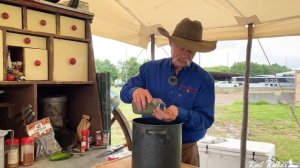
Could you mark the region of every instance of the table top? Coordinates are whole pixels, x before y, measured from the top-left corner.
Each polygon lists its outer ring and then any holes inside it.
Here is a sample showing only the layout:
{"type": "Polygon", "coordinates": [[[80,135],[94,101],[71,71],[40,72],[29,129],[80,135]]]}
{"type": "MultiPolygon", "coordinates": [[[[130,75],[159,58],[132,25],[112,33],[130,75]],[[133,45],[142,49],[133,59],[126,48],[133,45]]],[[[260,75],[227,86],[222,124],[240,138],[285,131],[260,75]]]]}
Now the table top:
{"type": "MultiPolygon", "coordinates": [[[[118,168],[122,167],[123,168],[132,168],[131,161],[131,156],[127,156],[127,157],[122,158],[111,161],[104,163],[99,164],[93,167],[94,168],[118,168]]],[[[196,168],[198,167],[182,163],[181,166],[181,168],[196,168]]]]}
{"type": "Polygon", "coordinates": [[[84,155],[80,155],[78,154],[74,155],[70,158],[65,160],[57,161],[50,161],[47,159],[46,159],[35,161],[33,165],[29,166],[20,166],[23,168],[23,167],[26,168],[86,168],[95,166],[99,164],[100,163],[104,163],[108,161],[108,157],[106,156],[107,157],[98,158],[97,156],[106,151],[109,147],[106,149],[100,149],[87,151],[84,155]]]}

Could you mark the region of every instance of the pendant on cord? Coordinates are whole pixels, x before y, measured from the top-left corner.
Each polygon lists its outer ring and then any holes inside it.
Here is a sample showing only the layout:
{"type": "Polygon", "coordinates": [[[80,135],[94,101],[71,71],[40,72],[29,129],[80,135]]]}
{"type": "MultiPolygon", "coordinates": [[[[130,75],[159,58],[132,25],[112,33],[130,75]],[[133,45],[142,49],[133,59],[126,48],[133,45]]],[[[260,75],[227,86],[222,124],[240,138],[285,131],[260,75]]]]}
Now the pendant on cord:
{"type": "Polygon", "coordinates": [[[175,76],[171,76],[170,78],[169,76],[168,82],[170,85],[175,86],[178,84],[178,78],[175,76]]]}

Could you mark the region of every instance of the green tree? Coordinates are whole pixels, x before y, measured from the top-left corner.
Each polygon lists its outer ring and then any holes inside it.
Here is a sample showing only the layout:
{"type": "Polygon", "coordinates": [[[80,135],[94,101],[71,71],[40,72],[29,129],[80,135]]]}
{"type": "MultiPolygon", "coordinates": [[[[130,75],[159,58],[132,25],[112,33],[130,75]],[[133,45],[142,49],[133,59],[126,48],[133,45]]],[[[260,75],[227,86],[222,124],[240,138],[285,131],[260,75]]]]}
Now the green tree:
{"type": "Polygon", "coordinates": [[[226,66],[216,66],[212,67],[207,67],[203,68],[207,71],[214,72],[230,72],[230,68],[226,66]]]}
{"type": "Polygon", "coordinates": [[[95,62],[96,66],[96,71],[97,73],[106,72],[110,72],[111,78],[114,82],[115,78],[116,80],[118,76],[118,71],[115,65],[110,62],[110,61],[106,59],[103,61],[102,61],[98,59],[97,58],[95,62]]]}
{"type": "Polygon", "coordinates": [[[133,57],[132,56],[129,60],[122,62],[121,60],[118,64],[119,66],[121,71],[120,72],[118,76],[118,78],[123,79],[121,80],[126,81],[130,78],[138,74],[139,73],[139,69],[141,65],[142,64],[138,63],[137,58],[133,57]]]}
{"type": "MultiPolygon", "coordinates": [[[[273,75],[277,73],[289,71],[291,71],[291,69],[290,69],[285,66],[281,66],[277,64],[272,64],[271,66],[263,64],[254,63],[250,63],[250,76],[265,75],[273,75]]],[[[238,63],[234,63],[230,68],[230,72],[235,73],[241,74],[245,74],[246,66],[245,62],[236,62],[238,63]]]]}

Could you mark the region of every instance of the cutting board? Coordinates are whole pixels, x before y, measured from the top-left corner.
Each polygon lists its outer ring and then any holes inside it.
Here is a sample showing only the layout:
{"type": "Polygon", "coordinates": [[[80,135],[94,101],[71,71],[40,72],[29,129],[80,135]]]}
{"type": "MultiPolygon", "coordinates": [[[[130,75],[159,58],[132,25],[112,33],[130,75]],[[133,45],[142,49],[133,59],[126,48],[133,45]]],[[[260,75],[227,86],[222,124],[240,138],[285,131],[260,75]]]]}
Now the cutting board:
{"type": "MultiPolygon", "coordinates": [[[[127,157],[122,158],[100,164],[93,167],[94,168],[132,168],[131,161],[132,160],[131,156],[127,156],[127,157]]],[[[190,165],[182,163],[181,166],[181,168],[199,168],[191,165],[190,165]]]]}

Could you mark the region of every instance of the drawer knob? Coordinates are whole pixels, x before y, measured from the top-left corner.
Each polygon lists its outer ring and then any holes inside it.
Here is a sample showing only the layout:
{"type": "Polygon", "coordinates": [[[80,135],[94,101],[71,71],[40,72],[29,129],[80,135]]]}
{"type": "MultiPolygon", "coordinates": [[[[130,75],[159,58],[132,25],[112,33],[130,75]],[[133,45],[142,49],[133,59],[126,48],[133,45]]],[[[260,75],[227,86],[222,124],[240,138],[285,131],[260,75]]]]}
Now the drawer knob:
{"type": "Polygon", "coordinates": [[[44,26],[47,24],[46,19],[45,21],[44,19],[40,21],[40,23],[43,27],[44,26]]]}
{"type": "Polygon", "coordinates": [[[4,19],[8,19],[9,18],[9,14],[5,12],[2,13],[2,18],[4,19]]]}
{"type": "Polygon", "coordinates": [[[35,63],[36,66],[40,66],[41,65],[41,61],[40,60],[36,60],[35,63]]]}
{"type": "Polygon", "coordinates": [[[29,44],[31,43],[31,39],[27,37],[27,38],[24,39],[24,43],[29,44]]]}
{"type": "Polygon", "coordinates": [[[74,31],[78,30],[77,29],[77,26],[76,25],[72,25],[71,29],[74,31]]]}
{"type": "Polygon", "coordinates": [[[71,66],[72,65],[76,64],[76,58],[71,58],[70,61],[71,66]]]}

